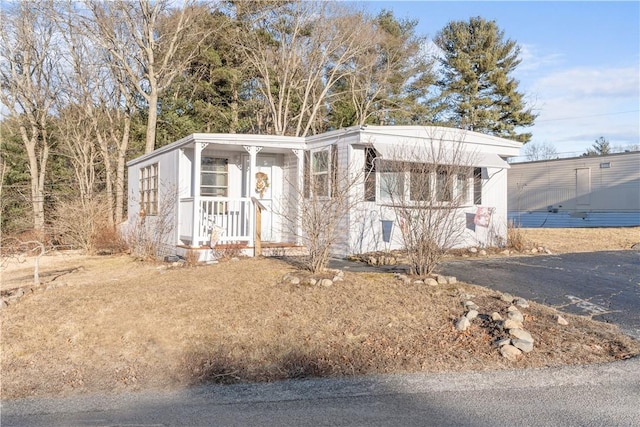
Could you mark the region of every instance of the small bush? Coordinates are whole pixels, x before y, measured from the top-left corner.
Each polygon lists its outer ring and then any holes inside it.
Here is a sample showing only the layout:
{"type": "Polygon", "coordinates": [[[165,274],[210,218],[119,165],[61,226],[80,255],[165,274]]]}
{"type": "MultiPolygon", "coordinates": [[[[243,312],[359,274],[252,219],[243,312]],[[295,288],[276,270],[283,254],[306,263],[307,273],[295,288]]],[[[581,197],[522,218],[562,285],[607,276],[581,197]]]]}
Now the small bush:
{"type": "Polygon", "coordinates": [[[508,226],[507,235],[507,248],[515,250],[521,252],[527,249],[529,243],[521,229],[515,225],[511,221],[508,226]]]}

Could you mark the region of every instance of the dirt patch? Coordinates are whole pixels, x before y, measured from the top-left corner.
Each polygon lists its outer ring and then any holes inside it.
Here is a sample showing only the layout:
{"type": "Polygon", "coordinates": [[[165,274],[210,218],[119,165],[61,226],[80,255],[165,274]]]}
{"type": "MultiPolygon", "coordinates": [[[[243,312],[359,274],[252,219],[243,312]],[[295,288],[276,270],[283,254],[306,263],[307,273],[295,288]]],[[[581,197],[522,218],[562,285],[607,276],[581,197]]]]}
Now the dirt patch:
{"type": "MultiPolygon", "coordinates": [[[[275,259],[244,259],[207,266],[172,268],[159,264],[138,262],[126,257],[79,257],[49,264],[44,270],[70,271],[52,281],[60,286],[49,290],[42,286],[0,311],[2,339],[2,398],[177,387],[210,382],[268,381],[311,376],[336,376],[399,372],[429,372],[525,368],[611,361],[640,353],[640,344],[620,333],[616,327],[568,314],[569,326],[558,326],[554,309],[535,304],[524,310],[527,328],[536,340],[536,349],[515,363],[501,357],[494,342],[502,333],[491,320],[478,319],[465,334],[455,331],[455,320],[464,313],[461,294],[473,294],[482,314],[498,311],[505,315],[507,306],[494,291],[467,284],[433,286],[405,285],[391,275],[376,273],[345,273],[344,280],[329,287],[283,284],[280,279],[294,268],[275,259]]],[[[14,269],[2,279],[17,284],[24,270],[14,269]]]]}

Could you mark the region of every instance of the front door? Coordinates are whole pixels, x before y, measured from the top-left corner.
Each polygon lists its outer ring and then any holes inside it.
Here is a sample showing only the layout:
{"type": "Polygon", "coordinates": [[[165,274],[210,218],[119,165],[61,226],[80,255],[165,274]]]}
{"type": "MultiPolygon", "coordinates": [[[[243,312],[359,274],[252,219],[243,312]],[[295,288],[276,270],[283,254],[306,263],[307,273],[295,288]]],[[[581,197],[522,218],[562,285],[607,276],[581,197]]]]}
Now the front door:
{"type": "Polygon", "coordinates": [[[250,161],[247,155],[244,161],[245,169],[246,173],[244,179],[245,197],[256,197],[266,209],[262,211],[261,234],[261,240],[267,242],[275,240],[274,229],[273,198],[274,193],[273,186],[274,185],[273,178],[277,168],[275,166],[276,161],[275,156],[263,155],[258,155],[256,161],[256,169],[252,172],[249,165],[250,161]],[[249,188],[251,180],[251,173],[255,173],[255,188],[249,188]]]}

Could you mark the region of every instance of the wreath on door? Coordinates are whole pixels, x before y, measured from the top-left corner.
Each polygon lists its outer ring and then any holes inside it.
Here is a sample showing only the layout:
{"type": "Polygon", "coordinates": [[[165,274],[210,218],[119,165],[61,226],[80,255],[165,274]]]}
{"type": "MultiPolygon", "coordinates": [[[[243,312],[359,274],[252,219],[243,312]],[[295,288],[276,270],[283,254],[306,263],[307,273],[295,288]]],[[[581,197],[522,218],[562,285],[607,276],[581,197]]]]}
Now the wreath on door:
{"type": "Polygon", "coordinates": [[[267,174],[262,172],[257,172],[255,176],[256,178],[256,185],[255,192],[259,194],[261,199],[262,197],[263,199],[264,193],[269,186],[269,179],[267,174]]]}

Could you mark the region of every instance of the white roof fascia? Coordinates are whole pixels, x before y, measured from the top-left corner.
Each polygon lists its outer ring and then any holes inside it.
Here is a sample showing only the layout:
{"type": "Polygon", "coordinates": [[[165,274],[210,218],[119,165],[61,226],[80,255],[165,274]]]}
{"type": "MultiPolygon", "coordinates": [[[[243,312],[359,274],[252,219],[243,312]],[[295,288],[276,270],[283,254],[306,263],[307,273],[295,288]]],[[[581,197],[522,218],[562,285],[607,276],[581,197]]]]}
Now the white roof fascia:
{"type": "Polygon", "coordinates": [[[371,143],[377,140],[382,141],[392,140],[396,142],[426,140],[435,142],[439,141],[446,142],[462,143],[466,145],[472,145],[477,151],[484,152],[492,152],[504,157],[518,156],[522,143],[494,136],[461,129],[435,126],[366,126],[361,133],[361,143],[371,143]]]}
{"type": "Polygon", "coordinates": [[[306,149],[305,139],[299,137],[245,134],[217,134],[201,133],[199,134],[192,134],[175,142],[159,148],[150,153],[146,154],[127,162],[127,166],[130,166],[193,143],[202,143],[217,144],[235,146],[258,146],[271,148],[290,149],[306,149]]]}

